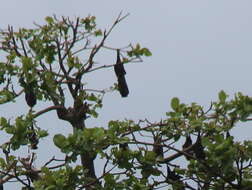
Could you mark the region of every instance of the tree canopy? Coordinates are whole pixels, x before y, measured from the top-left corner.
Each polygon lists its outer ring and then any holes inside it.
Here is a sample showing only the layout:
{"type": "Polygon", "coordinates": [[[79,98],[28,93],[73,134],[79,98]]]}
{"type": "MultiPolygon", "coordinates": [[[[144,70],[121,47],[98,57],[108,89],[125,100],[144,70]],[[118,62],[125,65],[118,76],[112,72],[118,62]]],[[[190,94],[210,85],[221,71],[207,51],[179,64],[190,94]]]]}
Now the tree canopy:
{"type": "Polygon", "coordinates": [[[135,189],[147,190],[156,189],[173,189],[177,190],[188,189],[194,190],[199,189],[226,189],[239,190],[252,189],[252,175],[251,170],[252,144],[250,140],[236,141],[232,132],[233,127],[241,127],[245,123],[250,123],[252,110],[252,98],[239,92],[231,99],[224,91],[220,92],[217,100],[210,103],[209,108],[205,108],[195,103],[188,104],[180,102],[179,98],[173,98],[170,105],[171,109],[161,121],[151,121],[147,119],[136,121],[129,119],[121,121],[111,119],[107,126],[99,127],[92,127],[84,125],[86,120],[99,117],[97,109],[102,109],[104,93],[115,91],[119,91],[122,98],[126,98],[130,92],[130,88],[127,84],[125,65],[141,61],[144,56],[151,56],[151,52],[139,44],[131,44],[120,47],[112,47],[106,43],[113,30],[127,15],[119,14],[110,28],[103,30],[99,29],[96,24],[96,18],[92,16],[72,20],[66,17],[46,16],[44,25],[35,24],[33,29],[22,28],[15,30],[10,26],[0,32],[1,43],[0,48],[2,59],[0,63],[0,104],[7,104],[21,98],[30,108],[23,114],[15,118],[0,117],[1,134],[6,134],[9,140],[1,143],[0,170],[1,177],[0,182],[2,186],[10,181],[14,180],[22,185],[24,189],[50,190],[59,189],[102,189],[106,190],[135,189]],[[66,121],[73,128],[72,133],[67,136],[59,133],[54,135],[53,140],[55,147],[61,151],[64,157],[60,158],[54,157],[40,165],[36,163],[37,155],[35,150],[40,148],[40,140],[50,138],[48,131],[38,124],[36,120],[46,113],[56,111],[58,119],[66,121]],[[114,74],[117,80],[110,88],[98,89],[85,88],[88,82],[84,75],[104,69],[114,67],[114,74]],[[107,64],[96,62],[96,56],[103,51],[110,51],[115,57],[114,63],[107,64]],[[38,111],[36,106],[41,101],[51,105],[38,111]],[[97,172],[94,161],[98,161],[103,168],[101,172],[97,172]],[[25,155],[19,151],[23,147],[27,147],[28,151],[25,155]],[[71,106],[66,103],[67,98],[71,98],[71,106]]]}

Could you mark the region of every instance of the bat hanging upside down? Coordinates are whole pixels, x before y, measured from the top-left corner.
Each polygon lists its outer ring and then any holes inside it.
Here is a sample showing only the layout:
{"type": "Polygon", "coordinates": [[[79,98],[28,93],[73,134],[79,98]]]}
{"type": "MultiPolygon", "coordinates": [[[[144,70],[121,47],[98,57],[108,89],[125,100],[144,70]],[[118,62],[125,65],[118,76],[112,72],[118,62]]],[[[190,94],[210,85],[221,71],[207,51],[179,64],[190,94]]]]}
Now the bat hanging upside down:
{"type": "Polygon", "coordinates": [[[32,88],[28,87],[30,88],[25,89],[25,99],[28,105],[28,106],[33,107],[36,103],[37,101],[36,96],[32,88]]]}
{"type": "Polygon", "coordinates": [[[127,97],[129,93],[129,91],[125,77],[126,73],[126,71],[125,71],[123,63],[121,62],[120,55],[120,50],[117,50],[117,60],[115,65],[114,66],[114,70],[118,80],[118,88],[120,93],[122,97],[127,97]]]}

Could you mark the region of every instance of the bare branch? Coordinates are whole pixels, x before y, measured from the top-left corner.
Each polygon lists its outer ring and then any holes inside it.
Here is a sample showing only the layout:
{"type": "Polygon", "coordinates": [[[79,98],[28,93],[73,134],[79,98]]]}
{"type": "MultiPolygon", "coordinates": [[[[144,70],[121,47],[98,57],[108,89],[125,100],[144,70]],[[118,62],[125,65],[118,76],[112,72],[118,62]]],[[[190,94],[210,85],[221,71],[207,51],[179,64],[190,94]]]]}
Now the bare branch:
{"type": "Polygon", "coordinates": [[[64,106],[60,105],[53,105],[55,106],[51,106],[40,111],[34,114],[33,117],[35,118],[43,114],[53,110],[61,109],[66,108],[64,106]]]}

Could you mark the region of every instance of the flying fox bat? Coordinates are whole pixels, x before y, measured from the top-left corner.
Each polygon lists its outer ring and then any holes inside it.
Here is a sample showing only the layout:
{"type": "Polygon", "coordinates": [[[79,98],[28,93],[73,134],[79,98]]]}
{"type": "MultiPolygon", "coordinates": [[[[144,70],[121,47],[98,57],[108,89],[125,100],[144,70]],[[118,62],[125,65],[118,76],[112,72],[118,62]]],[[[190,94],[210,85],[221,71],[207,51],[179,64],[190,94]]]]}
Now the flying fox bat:
{"type": "Polygon", "coordinates": [[[25,96],[26,104],[27,102],[28,106],[33,107],[36,103],[37,102],[35,92],[34,94],[33,88],[32,90],[29,86],[26,90],[25,88],[25,96]]]}
{"type": "Polygon", "coordinates": [[[117,50],[117,60],[115,65],[114,66],[114,70],[118,80],[118,89],[122,97],[127,97],[129,93],[129,91],[127,83],[125,78],[126,72],[124,68],[124,66],[122,62],[121,63],[120,54],[120,50],[117,50]]]}

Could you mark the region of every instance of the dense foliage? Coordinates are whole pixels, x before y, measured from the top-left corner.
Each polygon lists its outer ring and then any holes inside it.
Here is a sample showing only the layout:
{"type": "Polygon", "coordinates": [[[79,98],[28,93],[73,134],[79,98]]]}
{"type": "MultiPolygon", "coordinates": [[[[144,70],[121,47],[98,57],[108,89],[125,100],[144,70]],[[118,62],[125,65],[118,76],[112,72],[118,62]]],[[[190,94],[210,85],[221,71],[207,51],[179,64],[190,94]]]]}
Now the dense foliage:
{"type": "Polygon", "coordinates": [[[158,122],[153,122],[146,119],[137,121],[127,120],[123,121],[111,120],[105,127],[85,127],[85,121],[90,118],[98,118],[97,109],[102,109],[102,99],[104,94],[109,91],[118,90],[123,98],[130,92],[126,82],[124,64],[142,61],[142,56],[151,56],[150,50],[139,45],[129,45],[123,48],[114,48],[106,44],[107,39],[116,25],[126,17],[120,14],[110,28],[103,31],[97,28],[95,17],[77,18],[73,21],[67,18],[46,17],[45,25],[38,25],[33,29],[20,29],[16,31],[11,27],[0,32],[1,44],[0,48],[3,58],[0,64],[0,104],[6,104],[12,102],[21,97],[31,109],[16,118],[10,118],[0,117],[1,134],[7,134],[9,139],[1,144],[0,170],[1,176],[0,183],[4,184],[14,179],[26,189],[48,190],[61,189],[102,189],[106,190],[135,189],[147,190],[156,189],[224,189],[252,189],[251,159],[252,155],[252,142],[248,140],[242,142],[233,140],[232,131],[233,127],[240,127],[251,120],[250,116],[252,112],[252,98],[239,93],[232,98],[228,98],[224,91],[220,91],[218,100],[211,103],[207,109],[195,103],[189,104],[183,104],[177,97],[171,100],[171,111],[167,112],[165,118],[158,122]],[[59,119],[64,120],[72,126],[73,132],[67,136],[60,134],[54,135],[53,140],[55,146],[65,155],[63,159],[53,157],[43,165],[35,167],[34,163],[37,157],[35,150],[40,148],[39,143],[42,138],[49,138],[49,133],[35,122],[38,117],[55,110],[59,119]],[[88,73],[110,68],[114,67],[117,84],[106,90],[92,89],[87,89],[84,76],[88,73]],[[96,55],[104,49],[115,54],[115,62],[108,65],[96,62],[96,55]],[[38,111],[36,105],[39,100],[47,102],[52,105],[38,111]],[[94,161],[98,161],[103,167],[101,174],[95,171],[94,161]],[[28,147],[30,152],[19,154],[22,147],[28,147]],[[70,98],[74,104],[67,108],[66,98],[70,98]],[[55,160],[60,163],[52,166],[55,160]]]}

